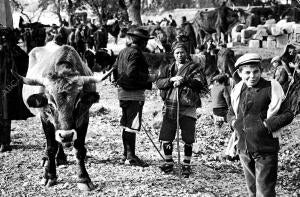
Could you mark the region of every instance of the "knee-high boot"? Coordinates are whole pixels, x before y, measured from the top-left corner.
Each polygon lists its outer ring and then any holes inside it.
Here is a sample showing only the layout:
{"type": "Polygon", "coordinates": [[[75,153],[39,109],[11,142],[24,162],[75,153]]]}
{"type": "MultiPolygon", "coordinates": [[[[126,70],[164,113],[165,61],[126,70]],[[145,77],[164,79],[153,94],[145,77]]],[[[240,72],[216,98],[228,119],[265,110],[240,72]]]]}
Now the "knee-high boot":
{"type": "Polygon", "coordinates": [[[124,150],[128,151],[127,152],[127,158],[125,162],[125,164],[127,164],[144,167],[148,167],[149,165],[143,161],[138,158],[135,154],[136,138],[136,133],[125,131],[124,132],[124,139],[125,143],[124,150]]]}

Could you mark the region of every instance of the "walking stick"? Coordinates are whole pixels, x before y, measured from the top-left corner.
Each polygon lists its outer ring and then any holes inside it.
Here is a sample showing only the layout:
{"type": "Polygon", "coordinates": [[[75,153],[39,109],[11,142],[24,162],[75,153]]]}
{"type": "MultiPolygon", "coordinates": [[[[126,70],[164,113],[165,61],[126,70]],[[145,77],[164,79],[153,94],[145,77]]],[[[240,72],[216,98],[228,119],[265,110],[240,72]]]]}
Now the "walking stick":
{"type": "Polygon", "coordinates": [[[179,137],[179,88],[177,87],[176,95],[177,97],[177,107],[176,122],[177,126],[176,130],[177,140],[177,144],[178,158],[179,174],[179,178],[181,182],[181,167],[180,160],[181,162],[180,156],[180,152],[179,137]]]}
{"type": "Polygon", "coordinates": [[[159,154],[163,160],[165,159],[155,144],[148,133],[148,131],[142,123],[142,127],[146,134],[149,139],[159,154]]]}

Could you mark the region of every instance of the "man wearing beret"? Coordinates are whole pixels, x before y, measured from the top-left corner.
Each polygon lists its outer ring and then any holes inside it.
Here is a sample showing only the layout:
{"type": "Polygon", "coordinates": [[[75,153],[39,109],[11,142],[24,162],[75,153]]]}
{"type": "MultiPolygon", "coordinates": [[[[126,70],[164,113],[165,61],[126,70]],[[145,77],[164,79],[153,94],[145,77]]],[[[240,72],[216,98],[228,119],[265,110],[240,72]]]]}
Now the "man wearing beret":
{"type": "Polygon", "coordinates": [[[142,118],[142,111],[145,99],[145,89],[151,90],[152,86],[152,82],[156,79],[156,75],[150,75],[148,69],[148,65],[142,52],[145,50],[147,43],[150,38],[148,31],[140,28],[137,28],[126,34],[126,43],[127,47],[121,50],[114,65],[117,68],[114,74],[118,87],[118,98],[120,102],[120,106],[122,109],[122,116],[120,121],[122,128],[122,137],[124,149],[124,156],[121,161],[126,164],[144,167],[148,167],[148,164],[138,158],[135,154],[136,132],[140,130],[142,118]]]}
{"type": "Polygon", "coordinates": [[[162,126],[160,132],[159,139],[163,144],[163,148],[165,156],[165,163],[160,167],[163,172],[168,173],[173,172],[173,164],[174,162],[172,157],[173,143],[176,134],[177,116],[177,102],[179,102],[179,125],[181,130],[182,139],[184,142],[184,156],[182,168],[182,175],[187,178],[191,175],[191,168],[190,164],[192,155],[192,146],[195,140],[196,108],[201,107],[201,101],[198,93],[206,87],[206,80],[198,65],[190,61],[187,51],[186,45],[181,42],[173,44],[172,48],[175,59],[175,62],[168,66],[161,68],[159,76],[156,85],[160,90],[161,96],[164,102],[162,126]],[[177,92],[179,95],[179,101],[177,99],[177,92]]]}
{"type": "Polygon", "coordinates": [[[290,123],[293,119],[293,114],[284,100],[284,93],[279,83],[276,80],[268,81],[262,78],[261,58],[258,54],[252,53],[247,53],[239,58],[234,65],[238,69],[238,73],[242,80],[233,88],[231,95],[231,106],[227,116],[229,122],[238,136],[238,142],[237,147],[240,159],[245,175],[248,193],[250,197],[260,196],[271,197],[276,196],[275,188],[277,177],[278,160],[279,142],[278,138],[274,136],[274,132],[290,123]]]}

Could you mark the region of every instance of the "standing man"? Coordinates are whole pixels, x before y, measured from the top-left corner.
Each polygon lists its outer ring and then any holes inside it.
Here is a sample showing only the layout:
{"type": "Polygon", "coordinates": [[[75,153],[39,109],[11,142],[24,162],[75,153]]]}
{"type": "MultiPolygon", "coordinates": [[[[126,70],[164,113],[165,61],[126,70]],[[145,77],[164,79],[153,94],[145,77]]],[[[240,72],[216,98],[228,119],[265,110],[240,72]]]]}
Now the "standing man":
{"type": "Polygon", "coordinates": [[[197,45],[195,33],[193,27],[191,23],[187,21],[186,16],[183,16],[182,18],[182,22],[181,26],[184,32],[185,36],[189,37],[188,38],[189,45],[188,52],[189,54],[193,54],[195,53],[195,49],[197,45]]]}
{"type": "Polygon", "coordinates": [[[156,75],[150,75],[148,69],[148,65],[142,52],[145,50],[147,43],[150,38],[148,31],[140,28],[137,28],[127,34],[126,39],[126,43],[127,47],[125,49],[121,50],[114,65],[117,67],[117,72],[113,73],[118,86],[118,98],[120,102],[120,106],[122,109],[122,115],[120,123],[122,127],[122,137],[124,149],[124,156],[122,160],[125,164],[144,167],[148,167],[148,164],[138,158],[135,153],[136,137],[136,132],[140,130],[142,118],[142,111],[145,100],[145,89],[151,90],[152,86],[152,82],[156,80],[156,75]]]}
{"type": "Polygon", "coordinates": [[[177,27],[177,23],[176,22],[173,18],[171,14],[169,14],[169,25],[176,28],[177,27]]]}
{"type": "Polygon", "coordinates": [[[11,144],[11,120],[24,120],[33,115],[28,111],[28,110],[23,102],[22,95],[22,85],[11,73],[11,69],[23,76],[26,74],[28,66],[28,55],[16,44],[16,40],[13,36],[13,32],[12,29],[4,27],[0,27],[0,152],[4,152],[12,150],[11,144]]]}
{"type": "Polygon", "coordinates": [[[181,131],[182,140],[184,141],[184,156],[182,168],[182,175],[186,178],[190,177],[191,171],[192,146],[195,140],[195,128],[197,116],[196,115],[196,109],[201,106],[201,100],[199,95],[200,91],[206,88],[205,78],[198,65],[189,60],[189,56],[185,44],[180,42],[175,42],[172,48],[175,61],[171,64],[160,69],[160,73],[156,83],[157,86],[160,90],[160,94],[164,102],[163,115],[163,120],[160,132],[159,139],[162,143],[165,156],[165,161],[160,167],[164,173],[169,173],[173,171],[174,162],[172,157],[173,147],[173,142],[176,136],[177,114],[177,104],[179,103],[179,124],[181,131]],[[177,99],[177,93],[179,96],[179,101],[177,99]]]}

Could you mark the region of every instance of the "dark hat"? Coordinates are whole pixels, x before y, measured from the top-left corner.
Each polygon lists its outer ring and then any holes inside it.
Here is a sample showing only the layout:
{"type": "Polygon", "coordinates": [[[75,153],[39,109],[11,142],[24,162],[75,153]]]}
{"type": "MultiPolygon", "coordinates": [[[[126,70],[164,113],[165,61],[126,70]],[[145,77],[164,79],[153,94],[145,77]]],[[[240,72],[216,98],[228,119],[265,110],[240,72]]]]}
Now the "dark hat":
{"type": "Polygon", "coordinates": [[[235,64],[235,68],[237,68],[243,65],[247,64],[256,63],[260,63],[262,59],[260,55],[256,53],[247,53],[242,56],[238,58],[235,64]]]}
{"type": "Polygon", "coordinates": [[[183,48],[186,52],[187,50],[187,48],[185,44],[186,43],[180,42],[175,41],[174,43],[173,41],[172,48],[173,53],[177,48],[183,48]]]}
{"type": "Polygon", "coordinates": [[[134,36],[145,39],[151,39],[155,37],[151,36],[150,36],[148,31],[144,29],[140,28],[135,28],[137,29],[134,29],[131,31],[127,33],[127,35],[134,36]]]}

